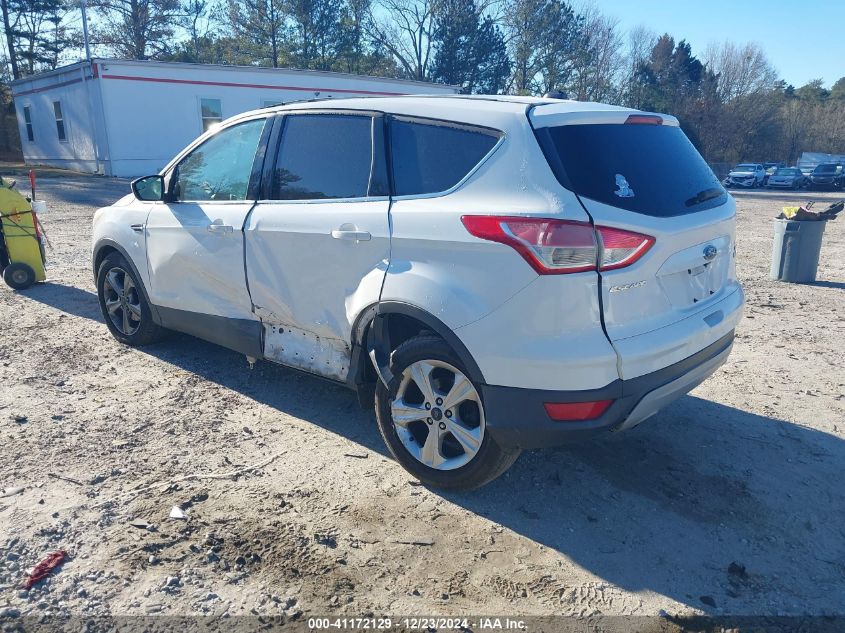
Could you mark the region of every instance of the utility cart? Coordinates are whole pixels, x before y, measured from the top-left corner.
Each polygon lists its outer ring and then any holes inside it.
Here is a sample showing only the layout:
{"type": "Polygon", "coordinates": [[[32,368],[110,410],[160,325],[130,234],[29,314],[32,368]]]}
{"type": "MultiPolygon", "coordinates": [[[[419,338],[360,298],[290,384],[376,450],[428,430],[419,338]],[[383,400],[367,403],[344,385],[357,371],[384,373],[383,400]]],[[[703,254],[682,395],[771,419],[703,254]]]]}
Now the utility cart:
{"type": "Polygon", "coordinates": [[[0,177],[0,268],[3,278],[7,285],[17,290],[21,290],[46,279],[44,251],[37,216],[29,200],[0,177]]]}

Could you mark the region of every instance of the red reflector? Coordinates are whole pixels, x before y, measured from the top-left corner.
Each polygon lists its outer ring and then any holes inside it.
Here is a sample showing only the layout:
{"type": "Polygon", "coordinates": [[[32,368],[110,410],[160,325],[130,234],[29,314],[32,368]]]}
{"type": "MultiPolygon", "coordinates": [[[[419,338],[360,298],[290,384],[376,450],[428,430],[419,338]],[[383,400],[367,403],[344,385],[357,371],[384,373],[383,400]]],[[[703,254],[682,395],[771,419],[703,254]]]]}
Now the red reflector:
{"type": "Polygon", "coordinates": [[[642,115],[634,114],[627,117],[625,124],[657,125],[662,125],[663,121],[662,117],[655,115],[642,115]]]}
{"type": "Polygon", "coordinates": [[[34,209],[31,212],[33,223],[35,237],[40,243],[41,237],[40,224],[38,220],[37,215],[34,209]]]}
{"type": "Polygon", "coordinates": [[[608,408],[612,404],[613,400],[604,400],[600,401],[596,401],[569,403],[543,403],[547,413],[552,420],[559,421],[582,421],[595,419],[603,414],[608,408]]]}

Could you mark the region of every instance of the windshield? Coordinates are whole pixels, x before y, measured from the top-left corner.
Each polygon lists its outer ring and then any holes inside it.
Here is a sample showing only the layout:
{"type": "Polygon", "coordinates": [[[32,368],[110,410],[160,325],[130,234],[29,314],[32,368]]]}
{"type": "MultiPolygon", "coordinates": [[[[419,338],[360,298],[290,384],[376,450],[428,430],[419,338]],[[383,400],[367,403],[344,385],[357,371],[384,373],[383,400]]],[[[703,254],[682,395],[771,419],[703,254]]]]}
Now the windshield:
{"type": "Polygon", "coordinates": [[[756,165],[750,164],[740,164],[735,167],[734,171],[755,171],[756,167],[756,165]]]}
{"type": "Polygon", "coordinates": [[[819,165],[814,169],[814,173],[832,173],[836,171],[836,165],[819,165]]]}
{"type": "Polygon", "coordinates": [[[726,193],[709,167],[679,127],[664,125],[610,124],[578,124],[539,129],[538,135],[543,143],[548,140],[546,151],[556,153],[559,161],[550,160],[561,183],[578,195],[619,208],[649,216],[666,217],[692,213],[722,204],[727,200],[726,193]]]}
{"type": "Polygon", "coordinates": [[[782,168],[775,171],[774,175],[779,176],[792,176],[796,175],[800,173],[800,171],[796,169],[784,169],[782,168]]]}

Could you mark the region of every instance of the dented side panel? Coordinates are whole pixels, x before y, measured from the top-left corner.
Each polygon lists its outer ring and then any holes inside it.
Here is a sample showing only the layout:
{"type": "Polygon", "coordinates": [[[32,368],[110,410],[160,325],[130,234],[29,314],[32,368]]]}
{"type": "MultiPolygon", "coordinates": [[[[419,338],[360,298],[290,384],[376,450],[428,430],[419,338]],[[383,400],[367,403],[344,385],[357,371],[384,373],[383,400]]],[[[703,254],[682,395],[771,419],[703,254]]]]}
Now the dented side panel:
{"type": "Polygon", "coordinates": [[[346,342],[336,339],[321,337],[313,333],[291,326],[275,325],[264,323],[264,355],[266,359],[331,378],[342,381],[346,379],[349,370],[350,348],[346,342]]]}
{"type": "Polygon", "coordinates": [[[336,379],[344,380],[349,369],[352,326],[358,314],[368,306],[378,301],[390,254],[389,203],[388,199],[363,199],[350,201],[260,201],[250,214],[244,231],[247,278],[255,315],[263,322],[265,335],[264,354],[266,358],[336,379]],[[365,234],[366,239],[348,239],[350,232],[365,234]]]}

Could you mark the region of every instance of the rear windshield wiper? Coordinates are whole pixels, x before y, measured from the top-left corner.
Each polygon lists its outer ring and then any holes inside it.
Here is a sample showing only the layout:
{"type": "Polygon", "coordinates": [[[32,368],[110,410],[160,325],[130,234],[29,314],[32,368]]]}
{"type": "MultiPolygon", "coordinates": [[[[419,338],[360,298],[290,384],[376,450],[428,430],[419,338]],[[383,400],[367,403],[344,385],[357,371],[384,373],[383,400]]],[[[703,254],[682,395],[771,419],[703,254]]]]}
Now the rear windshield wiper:
{"type": "Polygon", "coordinates": [[[694,196],[685,201],[685,206],[690,207],[721,196],[726,192],[721,188],[709,188],[711,189],[702,190],[694,196]]]}

